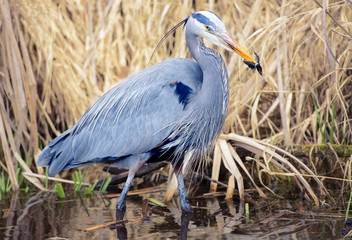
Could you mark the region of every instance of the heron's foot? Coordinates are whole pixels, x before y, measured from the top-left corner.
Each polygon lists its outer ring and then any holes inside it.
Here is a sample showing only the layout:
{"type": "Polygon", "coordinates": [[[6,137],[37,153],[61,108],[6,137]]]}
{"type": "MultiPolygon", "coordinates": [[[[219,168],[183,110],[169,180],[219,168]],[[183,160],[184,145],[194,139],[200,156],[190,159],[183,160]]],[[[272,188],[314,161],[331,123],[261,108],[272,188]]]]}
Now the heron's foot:
{"type": "Polygon", "coordinates": [[[192,211],[192,209],[187,198],[183,198],[182,200],[180,197],[180,205],[183,213],[191,213],[192,211]]]}
{"type": "Polygon", "coordinates": [[[188,239],[187,236],[189,223],[192,216],[192,213],[190,212],[182,212],[181,219],[181,234],[180,239],[188,239]]]}
{"type": "Polygon", "coordinates": [[[121,211],[125,212],[126,210],[126,200],[125,198],[121,198],[119,197],[116,203],[116,211],[121,211]]]}
{"type": "Polygon", "coordinates": [[[183,175],[182,172],[178,172],[176,175],[178,184],[178,188],[179,194],[180,204],[182,211],[182,212],[187,213],[192,212],[192,211],[191,207],[187,198],[187,195],[184,183],[183,175]]]}
{"type": "Polygon", "coordinates": [[[126,212],[125,210],[121,210],[116,208],[116,221],[120,221],[123,220],[124,216],[126,212]]]}

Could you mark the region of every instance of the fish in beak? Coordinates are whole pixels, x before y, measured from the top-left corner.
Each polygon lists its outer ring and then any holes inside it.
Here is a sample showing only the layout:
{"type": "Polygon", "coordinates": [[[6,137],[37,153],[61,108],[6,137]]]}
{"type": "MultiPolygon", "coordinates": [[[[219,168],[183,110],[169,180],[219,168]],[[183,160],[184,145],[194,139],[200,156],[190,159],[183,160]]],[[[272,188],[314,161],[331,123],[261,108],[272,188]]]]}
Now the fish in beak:
{"type": "Polygon", "coordinates": [[[226,32],[224,33],[218,34],[218,37],[220,41],[224,43],[224,47],[229,50],[233,50],[235,52],[243,58],[244,58],[244,62],[249,68],[254,69],[256,69],[262,76],[262,68],[260,64],[260,61],[259,57],[255,52],[255,59],[253,58],[249,52],[236,41],[231,37],[231,35],[226,32]]]}

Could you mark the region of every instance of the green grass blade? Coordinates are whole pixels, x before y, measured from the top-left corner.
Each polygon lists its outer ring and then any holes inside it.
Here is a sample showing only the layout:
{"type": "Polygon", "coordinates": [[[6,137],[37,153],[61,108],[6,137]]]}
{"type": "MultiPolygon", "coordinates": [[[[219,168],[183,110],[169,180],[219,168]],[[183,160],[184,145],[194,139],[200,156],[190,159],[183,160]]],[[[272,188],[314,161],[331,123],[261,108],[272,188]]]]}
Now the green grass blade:
{"type": "Polygon", "coordinates": [[[86,173],[87,169],[86,167],[83,172],[79,169],[73,173],[75,174],[72,175],[72,179],[74,183],[75,188],[75,192],[77,192],[81,191],[82,187],[82,185],[83,179],[86,173]]]}
{"type": "Polygon", "coordinates": [[[75,171],[72,175],[72,179],[74,183],[74,191],[76,192],[77,191],[77,187],[78,183],[77,184],[78,180],[77,171],[75,171]]]}
{"type": "Polygon", "coordinates": [[[99,193],[104,193],[106,190],[108,186],[111,181],[111,177],[107,178],[104,182],[104,183],[99,190],[99,193]]]}
{"type": "Polygon", "coordinates": [[[5,191],[8,192],[11,190],[12,186],[10,178],[8,178],[7,181],[7,183],[5,191]]]}
{"type": "Polygon", "coordinates": [[[164,203],[153,198],[147,198],[147,200],[161,207],[167,207],[164,203]]]}
{"type": "Polygon", "coordinates": [[[249,220],[249,211],[250,213],[249,208],[249,203],[245,203],[245,211],[246,221],[248,224],[249,220]]]}
{"type": "Polygon", "coordinates": [[[16,170],[16,176],[18,183],[19,186],[21,186],[23,182],[24,179],[22,174],[21,173],[21,169],[18,167],[16,170]]]}
{"type": "MultiPolygon", "coordinates": [[[[106,188],[107,188],[106,181],[108,181],[107,178],[109,171],[110,165],[107,170],[102,183],[98,192],[101,193],[105,192],[106,188]]],[[[111,179],[110,177],[109,184],[111,180],[111,179]]]]}
{"type": "Polygon", "coordinates": [[[84,168],[83,173],[80,171],[79,172],[80,178],[79,179],[79,183],[78,190],[80,191],[82,187],[82,185],[83,179],[86,173],[87,169],[88,168],[84,168]]]}
{"type": "Polygon", "coordinates": [[[351,204],[352,197],[352,193],[351,191],[350,196],[348,203],[345,217],[345,221],[347,221],[349,213],[350,206],[351,204]]]}
{"type": "Polygon", "coordinates": [[[0,182],[0,192],[5,192],[5,179],[4,172],[1,173],[0,182]]]}
{"type": "Polygon", "coordinates": [[[94,190],[96,185],[97,185],[98,181],[97,179],[92,186],[91,184],[86,190],[85,193],[87,195],[91,195],[92,191],[94,190]]]}
{"type": "Polygon", "coordinates": [[[92,188],[92,190],[94,190],[96,186],[99,181],[97,180],[96,180],[93,185],[92,188]]]}
{"type": "Polygon", "coordinates": [[[92,185],[91,185],[86,189],[85,194],[87,195],[91,195],[92,191],[92,185]]]}
{"type": "Polygon", "coordinates": [[[45,191],[48,191],[48,167],[46,167],[45,170],[45,191]]]}
{"type": "Polygon", "coordinates": [[[65,193],[63,187],[61,183],[56,183],[55,186],[58,194],[61,199],[64,199],[65,197],[65,193]]]}

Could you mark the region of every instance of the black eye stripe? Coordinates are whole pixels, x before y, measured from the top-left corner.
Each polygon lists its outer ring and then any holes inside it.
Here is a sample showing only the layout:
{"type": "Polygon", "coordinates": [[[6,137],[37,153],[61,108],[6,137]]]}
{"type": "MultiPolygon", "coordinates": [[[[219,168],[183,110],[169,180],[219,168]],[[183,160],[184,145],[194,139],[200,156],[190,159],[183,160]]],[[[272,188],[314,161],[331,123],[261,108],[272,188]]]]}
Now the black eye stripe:
{"type": "Polygon", "coordinates": [[[193,15],[192,13],[192,17],[199,21],[201,23],[205,24],[214,28],[215,28],[214,23],[207,17],[202,14],[198,13],[194,13],[193,15]]]}

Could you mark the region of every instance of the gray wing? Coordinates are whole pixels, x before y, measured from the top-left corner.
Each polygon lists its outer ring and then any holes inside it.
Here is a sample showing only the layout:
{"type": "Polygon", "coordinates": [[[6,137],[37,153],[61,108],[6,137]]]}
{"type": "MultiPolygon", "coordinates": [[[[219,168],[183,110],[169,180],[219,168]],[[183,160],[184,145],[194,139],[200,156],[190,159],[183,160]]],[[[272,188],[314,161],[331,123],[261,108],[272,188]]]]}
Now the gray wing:
{"type": "Polygon", "coordinates": [[[87,164],[93,162],[113,160],[130,155],[138,154],[147,152],[154,148],[170,135],[172,128],[182,116],[188,101],[192,101],[190,97],[200,89],[202,82],[202,73],[197,63],[188,59],[170,59],[148,68],[128,78],[111,89],[93,104],[74,126],[52,141],[43,151],[38,159],[38,165],[49,166],[49,175],[56,175],[60,170],[87,164]]]}

